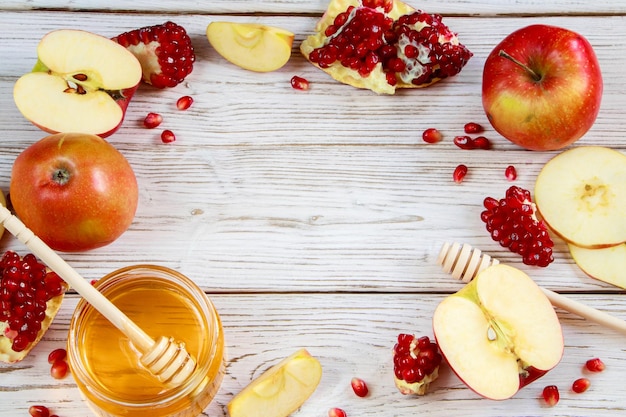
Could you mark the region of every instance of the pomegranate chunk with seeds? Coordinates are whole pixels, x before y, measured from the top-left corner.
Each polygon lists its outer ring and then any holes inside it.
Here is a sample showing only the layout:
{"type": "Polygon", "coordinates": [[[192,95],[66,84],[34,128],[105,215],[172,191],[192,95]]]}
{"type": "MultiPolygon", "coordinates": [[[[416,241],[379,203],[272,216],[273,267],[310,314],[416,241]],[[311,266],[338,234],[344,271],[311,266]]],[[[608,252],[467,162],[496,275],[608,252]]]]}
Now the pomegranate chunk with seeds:
{"type": "Polygon", "coordinates": [[[316,26],[316,33],[305,39],[300,48],[304,56],[312,63],[339,81],[360,88],[367,88],[377,93],[394,94],[397,88],[410,88],[425,87],[438,81],[458,74],[472,56],[471,52],[458,41],[458,37],[442,21],[442,16],[417,10],[398,0],[332,0],[326,12],[316,26]]]}
{"type": "Polygon", "coordinates": [[[443,358],[436,343],[430,340],[429,336],[424,336],[417,338],[413,335],[409,334],[399,334],[397,341],[393,349],[394,379],[395,384],[402,394],[412,394],[423,395],[426,393],[431,382],[435,380],[438,376],[439,367],[443,358]]]}
{"type": "Polygon", "coordinates": [[[548,233],[547,227],[544,222],[536,217],[537,210],[533,202],[529,191],[517,186],[511,186],[506,192],[505,198],[498,200],[488,196],[483,203],[485,209],[481,214],[481,219],[484,223],[493,240],[499,242],[501,246],[506,247],[513,252],[521,255],[525,264],[546,267],[554,260],[552,250],[554,244],[548,233]]]}

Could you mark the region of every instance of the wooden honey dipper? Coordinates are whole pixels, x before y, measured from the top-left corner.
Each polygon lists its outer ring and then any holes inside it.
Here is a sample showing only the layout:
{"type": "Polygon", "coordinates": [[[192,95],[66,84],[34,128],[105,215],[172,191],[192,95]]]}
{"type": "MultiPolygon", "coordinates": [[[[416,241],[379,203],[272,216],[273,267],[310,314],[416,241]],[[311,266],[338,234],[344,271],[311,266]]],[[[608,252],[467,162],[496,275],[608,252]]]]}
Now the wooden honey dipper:
{"type": "MultiPolygon", "coordinates": [[[[499,264],[498,260],[493,258],[468,244],[450,243],[446,242],[442,247],[437,259],[437,263],[441,265],[444,271],[451,274],[454,278],[459,279],[466,283],[472,280],[479,272],[492,265],[499,264]]],[[[609,314],[573,300],[550,290],[540,287],[542,291],[547,297],[553,305],[567,311],[621,333],[626,335],[626,321],[620,319],[609,314]]]]}
{"type": "Polygon", "coordinates": [[[24,244],[52,270],[58,274],[64,281],[72,287],[99,312],[125,335],[141,353],[139,360],[143,366],[162,382],[169,386],[178,386],[192,374],[196,366],[196,361],[186,350],[184,344],[177,342],[172,338],[161,336],[155,341],[148,335],[101,293],[82,277],[70,266],[5,207],[0,204],[0,223],[13,235],[24,244]]]}

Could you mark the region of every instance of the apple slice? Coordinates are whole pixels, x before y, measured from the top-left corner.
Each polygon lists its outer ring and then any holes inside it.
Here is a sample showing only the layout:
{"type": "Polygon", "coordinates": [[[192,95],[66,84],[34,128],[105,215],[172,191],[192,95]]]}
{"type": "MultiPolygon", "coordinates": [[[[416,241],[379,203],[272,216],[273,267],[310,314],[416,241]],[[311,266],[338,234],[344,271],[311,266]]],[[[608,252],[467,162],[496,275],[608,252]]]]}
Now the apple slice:
{"type": "Polygon", "coordinates": [[[564,151],[547,162],[538,175],[535,185],[535,203],[540,214],[549,227],[566,241],[580,247],[599,248],[616,245],[626,242],[626,155],[609,148],[598,146],[581,146],[564,151]]]}
{"type": "Polygon", "coordinates": [[[306,349],[300,349],[271,368],[254,380],[228,403],[227,408],[230,417],[286,417],[302,405],[316,389],[321,379],[322,373],[322,367],[318,360],[310,355],[306,349]]]}
{"type": "Polygon", "coordinates": [[[21,76],[14,86],[13,94],[16,105],[24,117],[43,130],[50,133],[67,132],[88,133],[106,137],[115,132],[122,123],[128,105],[142,77],[141,65],[131,52],[115,42],[99,35],[80,30],[61,29],[46,34],[41,40],[37,49],[38,61],[31,73],[21,76]]]}
{"type": "Polygon", "coordinates": [[[206,35],[209,42],[220,55],[230,62],[244,69],[259,72],[268,72],[276,70],[284,66],[290,58],[294,34],[284,29],[252,23],[212,22],[207,26],[206,35]]]}
{"type": "Polygon", "coordinates": [[[569,250],[574,260],[581,270],[593,278],[626,289],[626,244],[622,244],[606,248],[596,249],[581,248],[572,244],[568,244],[569,250]]]}
{"type": "Polygon", "coordinates": [[[498,264],[487,268],[477,275],[475,279],[458,292],[447,297],[437,306],[433,319],[433,327],[436,340],[442,353],[451,368],[466,385],[480,395],[490,399],[499,400],[510,398],[522,388],[543,375],[559,363],[564,349],[563,337],[560,323],[551,303],[530,277],[520,270],[504,264],[498,264]]]}

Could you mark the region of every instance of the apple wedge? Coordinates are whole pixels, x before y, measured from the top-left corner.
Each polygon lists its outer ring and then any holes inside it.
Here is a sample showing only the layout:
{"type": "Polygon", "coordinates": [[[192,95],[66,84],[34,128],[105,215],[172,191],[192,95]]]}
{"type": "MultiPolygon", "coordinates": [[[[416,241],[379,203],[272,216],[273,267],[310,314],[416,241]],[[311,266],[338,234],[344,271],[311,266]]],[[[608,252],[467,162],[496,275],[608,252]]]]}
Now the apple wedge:
{"type": "Polygon", "coordinates": [[[221,22],[212,22],[207,26],[206,35],[209,42],[220,55],[230,62],[242,68],[257,72],[268,72],[276,70],[284,66],[290,58],[294,34],[284,29],[259,24],[247,23],[221,22]]]}
{"type": "Polygon", "coordinates": [[[13,96],[16,105],[24,117],[43,130],[50,133],[67,132],[88,133],[106,137],[115,132],[121,125],[129,102],[137,88],[142,76],[141,65],[131,52],[115,42],[102,36],[81,30],[61,29],[46,34],[41,40],[37,48],[38,61],[31,72],[20,77],[14,85],[13,96]]]}
{"type": "Polygon", "coordinates": [[[591,277],[610,284],[626,289],[626,244],[621,244],[606,248],[594,249],[582,248],[568,243],[569,250],[574,260],[580,269],[591,277]]]}
{"type": "Polygon", "coordinates": [[[272,367],[254,380],[231,400],[226,407],[230,417],[286,417],[302,405],[316,389],[321,379],[322,373],[322,367],[318,360],[310,355],[306,349],[301,349],[272,367]]]}
{"type": "Polygon", "coordinates": [[[593,248],[609,247],[626,242],[626,155],[609,148],[598,146],[583,146],[570,149],[559,154],[546,163],[536,178],[535,189],[535,202],[539,213],[550,228],[566,241],[580,247],[593,248]]]}
{"type": "Polygon", "coordinates": [[[503,264],[489,267],[477,275],[475,279],[458,292],[447,297],[437,306],[433,318],[433,327],[436,340],[443,355],[451,368],[466,385],[480,395],[490,399],[499,400],[510,398],[522,388],[543,375],[559,363],[564,349],[563,337],[560,323],[551,303],[530,277],[520,270],[503,264]]]}

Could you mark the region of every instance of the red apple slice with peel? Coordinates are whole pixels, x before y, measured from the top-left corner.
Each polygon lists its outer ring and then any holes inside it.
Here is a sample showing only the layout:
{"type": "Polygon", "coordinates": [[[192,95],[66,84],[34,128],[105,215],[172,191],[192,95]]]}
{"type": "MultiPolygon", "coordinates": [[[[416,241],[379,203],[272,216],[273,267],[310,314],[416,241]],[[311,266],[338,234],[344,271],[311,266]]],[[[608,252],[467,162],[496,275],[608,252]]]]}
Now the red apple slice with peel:
{"type": "Polygon", "coordinates": [[[50,133],[67,132],[88,133],[106,137],[115,132],[121,125],[129,102],[139,84],[142,75],[141,64],[128,50],[115,42],[102,36],[81,30],[61,29],[49,33],[42,38],[37,48],[38,62],[31,72],[20,77],[14,86],[13,94],[16,105],[24,117],[43,130],[50,133]]]}
{"type": "Polygon", "coordinates": [[[570,244],[568,244],[569,250],[574,260],[581,270],[593,278],[626,289],[626,244],[622,244],[606,248],[596,249],[583,248],[570,244]]]}
{"type": "Polygon", "coordinates": [[[466,385],[480,395],[490,399],[499,400],[510,398],[522,388],[543,375],[558,364],[563,354],[564,344],[560,322],[550,302],[533,280],[521,270],[502,264],[489,267],[477,275],[475,279],[458,292],[445,298],[436,308],[433,319],[433,327],[436,340],[443,355],[451,368],[466,385]]]}
{"type": "Polygon", "coordinates": [[[206,35],[209,42],[220,55],[230,62],[244,69],[259,72],[268,72],[276,70],[284,66],[290,59],[294,34],[286,30],[280,28],[258,24],[248,23],[222,22],[212,22],[207,26],[206,35]]]}
{"type": "Polygon", "coordinates": [[[322,367],[318,360],[310,355],[306,349],[300,349],[271,368],[254,380],[228,403],[227,408],[230,417],[286,417],[300,407],[312,394],[319,384],[322,374],[322,367]]]}
{"type": "Polygon", "coordinates": [[[554,157],[545,164],[537,177],[535,185],[535,203],[540,214],[551,229],[566,241],[580,247],[593,248],[609,247],[626,242],[626,155],[610,148],[598,146],[582,146],[567,150],[554,157]]]}

